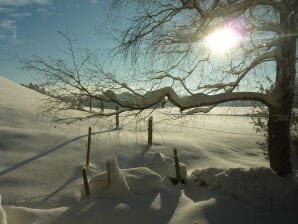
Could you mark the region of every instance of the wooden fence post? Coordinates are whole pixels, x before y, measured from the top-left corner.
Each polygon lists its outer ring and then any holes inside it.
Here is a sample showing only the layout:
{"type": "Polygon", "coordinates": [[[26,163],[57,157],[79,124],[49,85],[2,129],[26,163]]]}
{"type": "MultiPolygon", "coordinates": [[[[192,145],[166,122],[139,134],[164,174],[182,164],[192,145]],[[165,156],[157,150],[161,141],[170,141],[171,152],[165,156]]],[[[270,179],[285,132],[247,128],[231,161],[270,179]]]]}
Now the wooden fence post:
{"type": "Polygon", "coordinates": [[[176,175],[177,183],[180,183],[181,181],[180,170],[179,161],[177,153],[177,149],[175,147],[174,149],[174,157],[175,165],[176,175]]]}
{"type": "Polygon", "coordinates": [[[119,129],[119,115],[118,112],[119,108],[116,104],[116,129],[119,129]]]}
{"type": "Polygon", "coordinates": [[[90,152],[91,138],[91,127],[89,127],[88,134],[88,138],[87,149],[86,164],[87,168],[89,165],[90,156],[90,152]]]}
{"type": "Polygon", "coordinates": [[[111,182],[111,169],[109,161],[106,161],[106,168],[107,172],[108,184],[111,182]]]}
{"type": "Polygon", "coordinates": [[[89,108],[91,112],[92,110],[92,99],[90,95],[89,97],[89,108]]]}
{"type": "Polygon", "coordinates": [[[152,145],[152,136],[153,132],[152,134],[153,130],[153,118],[154,117],[150,116],[148,122],[148,145],[152,145]]]}
{"type": "Polygon", "coordinates": [[[104,103],[105,102],[101,101],[101,110],[103,113],[104,109],[104,103]]]}
{"type": "Polygon", "coordinates": [[[84,185],[85,191],[86,196],[90,195],[89,183],[88,180],[87,173],[85,168],[83,168],[82,171],[84,185]]]}

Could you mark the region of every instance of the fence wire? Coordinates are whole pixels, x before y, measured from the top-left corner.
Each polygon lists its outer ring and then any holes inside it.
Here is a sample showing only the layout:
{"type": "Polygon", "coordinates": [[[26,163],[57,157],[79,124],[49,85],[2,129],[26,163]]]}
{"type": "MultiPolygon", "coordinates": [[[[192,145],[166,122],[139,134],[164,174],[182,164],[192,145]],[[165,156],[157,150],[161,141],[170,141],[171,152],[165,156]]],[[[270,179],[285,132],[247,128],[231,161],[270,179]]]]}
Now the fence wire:
{"type": "Polygon", "coordinates": [[[229,131],[225,131],[217,129],[212,129],[196,127],[183,125],[167,124],[163,124],[159,123],[158,125],[168,126],[172,126],[179,127],[195,129],[208,131],[222,133],[238,135],[253,136],[262,136],[264,135],[257,134],[241,133],[229,131]]]}
{"type": "MultiPolygon", "coordinates": [[[[32,196],[22,199],[17,200],[9,203],[10,204],[4,203],[1,204],[5,206],[9,205],[14,204],[19,204],[27,202],[34,201],[36,199],[41,198],[48,197],[52,195],[53,195],[53,193],[50,193],[46,194],[41,194],[32,196]]],[[[84,185],[85,184],[81,183],[79,184],[75,184],[65,187],[57,192],[58,193],[71,189],[78,188],[78,191],[80,188],[81,190],[84,185]]],[[[103,180],[94,180],[92,181],[87,181],[90,183],[103,182],[103,180]]]]}

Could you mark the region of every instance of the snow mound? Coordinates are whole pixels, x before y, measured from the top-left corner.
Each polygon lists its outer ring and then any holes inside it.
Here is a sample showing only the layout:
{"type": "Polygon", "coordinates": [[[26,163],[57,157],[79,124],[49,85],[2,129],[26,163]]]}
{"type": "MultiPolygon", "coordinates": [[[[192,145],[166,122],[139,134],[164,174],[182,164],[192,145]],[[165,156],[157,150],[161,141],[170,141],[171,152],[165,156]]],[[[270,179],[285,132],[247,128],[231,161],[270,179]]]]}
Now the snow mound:
{"type": "Polygon", "coordinates": [[[163,153],[159,152],[154,152],[152,156],[151,163],[152,164],[167,164],[167,161],[168,159],[163,153]]]}
{"type": "Polygon", "coordinates": [[[124,175],[122,171],[119,167],[117,163],[117,159],[115,156],[106,162],[107,168],[109,172],[105,172],[95,176],[89,182],[90,194],[93,196],[99,196],[101,195],[109,197],[122,197],[130,194],[130,190],[128,184],[124,175]]]}
{"type": "Polygon", "coordinates": [[[49,209],[36,209],[23,207],[9,206],[8,206],[4,209],[6,209],[7,217],[7,222],[10,224],[52,224],[54,220],[62,214],[69,208],[65,207],[49,209]]]}
{"type": "Polygon", "coordinates": [[[2,198],[0,194],[0,224],[7,224],[6,219],[6,214],[3,208],[2,209],[1,200],[2,198]]]}
{"type": "MultiPolygon", "coordinates": [[[[182,179],[186,179],[187,177],[187,166],[183,163],[179,162],[180,172],[180,178],[182,179]]],[[[172,163],[169,168],[168,171],[168,172],[167,176],[171,178],[176,178],[176,170],[175,163],[172,163]]]]}
{"type": "Polygon", "coordinates": [[[154,147],[150,148],[150,152],[148,152],[144,155],[143,159],[139,159],[140,164],[139,162],[138,166],[145,166],[157,173],[161,176],[165,176],[167,172],[169,165],[172,161],[170,157],[169,159],[169,156],[163,153],[158,151],[159,150],[165,151],[164,148],[153,146],[154,147]]]}
{"type": "Polygon", "coordinates": [[[167,173],[163,180],[164,187],[165,186],[171,188],[175,188],[179,189],[183,188],[183,184],[187,183],[186,182],[187,176],[187,166],[183,163],[179,162],[180,171],[180,175],[181,181],[180,183],[173,183],[173,180],[176,180],[176,170],[175,163],[172,163],[169,167],[167,171],[167,173]]]}
{"type": "MultiPolygon", "coordinates": [[[[136,168],[126,169],[121,170],[124,179],[130,192],[137,194],[141,194],[153,192],[159,192],[162,187],[161,178],[158,174],[151,170],[145,167],[140,167],[136,168]]],[[[115,183],[113,190],[113,194],[109,189],[110,187],[108,181],[108,176],[106,171],[97,175],[90,179],[89,183],[90,191],[91,196],[97,197],[98,196],[115,196],[115,192],[119,192],[119,188],[118,184],[116,184],[118,176],[111,176],[111,183],[115,183]],[[114,181],[116,177],[116,183],[114,181]]]]}
{"type": "Polygon", "coordinates": [[[162,183],[160,175],[149,169],[145,167],[137,167],[139,168],[134,168],[123,170],[126,179],[131,191],[137,194],[141,194],[153,192],[158,192],[160,191],[162,187],[162,183]]]}
{"type": "Polygon", "coordinates": [[[191,175],[190,181],[197,187],[223,194],[255,206],[260,207],[274,208],[283,207],[291,208],[298,203],[298,185],[293,181],[284,179],[278,176],[269,168],[252,168],[248,169],[242,168],[231,168],[227,169],[213,168],[208,168],[203,170],[195,170],[191,175]]]}
{"type": "Polygon", "coordinates": [[[125,177],[122,172],[117,163],[117,159],[118,158],[114,157],[113,158],[106,162],[107,166],[107,168],[110,172],[110,177],[111,181],[108,181],[107,189],[105,193],[109,196],[114,197],[114,196],[118,197],[120,196],[124,196],[130,193],[130,190],[125,177]]]}

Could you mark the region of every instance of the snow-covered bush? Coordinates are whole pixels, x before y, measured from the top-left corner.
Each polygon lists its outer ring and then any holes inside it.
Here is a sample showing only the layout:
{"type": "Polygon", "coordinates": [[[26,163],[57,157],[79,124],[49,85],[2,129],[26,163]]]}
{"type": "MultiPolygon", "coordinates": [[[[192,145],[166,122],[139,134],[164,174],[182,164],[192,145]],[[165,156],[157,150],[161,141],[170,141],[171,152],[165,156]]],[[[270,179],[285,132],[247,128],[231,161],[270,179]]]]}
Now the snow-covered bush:
{"type": "MultiPolygon", "coordinates": [[[[254,128],[258,134],[259,133],[260,133],[264,135],[265,139],[264,141],[258,142],[257,142],[260,147],[263,151],[265,158],[267,159],[269,158],[268,151],[268,131],[267,133],[268,127],[268,117],[269,115],[268,110],[266,107],[256,106],[254,108],[254,116],[251,117],[254,128]]],[[[297,154],[298,154],[298,114],[297,110],[293,109],[291,112],[290,129],[290,135],[292,143],[292,151],[297,154]]]]}

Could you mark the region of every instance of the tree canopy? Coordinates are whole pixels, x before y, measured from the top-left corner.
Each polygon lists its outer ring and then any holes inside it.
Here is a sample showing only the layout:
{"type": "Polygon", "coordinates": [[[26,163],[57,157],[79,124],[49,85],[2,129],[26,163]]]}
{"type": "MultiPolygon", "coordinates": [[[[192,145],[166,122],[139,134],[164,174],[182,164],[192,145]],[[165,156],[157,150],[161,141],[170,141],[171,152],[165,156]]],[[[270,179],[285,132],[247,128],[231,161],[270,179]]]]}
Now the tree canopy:
{"type": "MultiPolygon", "coordinates": [[[[108,55],[114,54],[114,61],[107,64],[107,54],[103,57],[89,50],[78,50],[73,47],[71,39],[62,33],[68,42],[68,58],[52,58],[45,60],[37,56],[22,61],[25,69],[33,70],[40,74],[48,86],[56,86],[56,95],[69,94],[75,97],[84,96],[104,101],[114,102],[123,107],[119,111],[106,113],[79,108],[89,113],[88,117],[105,116],[132,110],[143,110],[158,104],[167,98],[184,113],[191,114],[201,112],[207,112],[219,103],[238,100],[252,100],[261,102],[269,108],[268,136],[270,165],[279,175],[285,176],[293,172],[289,158],[290,145],[289,134],[289,125],[294,95],[297,58],[298,0],[155,0],[151,1],[135,0],[114,0],[109,2],[114,14],[119,16],[118,24],[104,32],[114,38],[118,45],[108,55]],[[130,99],[123,99],[117,94],[129,91],[134,97],[130,99]],[[119,68],[120,62],[124,63],[124,72],[119,68]],[[278,134],[282,130],[283,134],[278,134]]],[[[51,98],[45,105],[47,110],[73,109],[71,105],[63,102],[62,98],[51,98]]]]}

